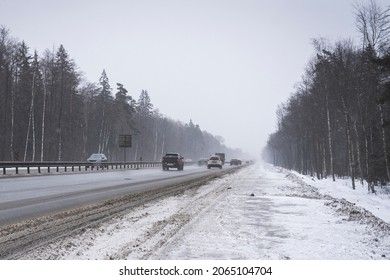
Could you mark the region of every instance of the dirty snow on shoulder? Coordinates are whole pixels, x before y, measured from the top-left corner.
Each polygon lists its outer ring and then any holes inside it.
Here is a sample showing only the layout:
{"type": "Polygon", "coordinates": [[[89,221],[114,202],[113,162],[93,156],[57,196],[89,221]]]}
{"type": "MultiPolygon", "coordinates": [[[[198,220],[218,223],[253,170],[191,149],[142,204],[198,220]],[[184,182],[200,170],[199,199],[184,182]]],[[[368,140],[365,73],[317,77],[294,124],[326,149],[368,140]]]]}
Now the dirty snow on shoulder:
{"type": "Polygon", "coordinates": [[[366,186],[358,184],[356,190],[352,190],[348,180],[338,179],[334,182],[328,179],[318,180],[280,168],[261,163],[256,163],[212,181],[205,185],[189,189],[178,196],[164,198],[135,208],[124,216],[113,218],[110,222],[58,240],[45,245],[22,257],[25,259],[154,259],[165,260],[174,259],[185,260],[208,259],[218,260],[225,259],[258,259],[279,260],[284,259],[307,260],[357,260],[390,259],[390,205],[389,188],[378,188],[377,194],[368,193],[366,186]]]}

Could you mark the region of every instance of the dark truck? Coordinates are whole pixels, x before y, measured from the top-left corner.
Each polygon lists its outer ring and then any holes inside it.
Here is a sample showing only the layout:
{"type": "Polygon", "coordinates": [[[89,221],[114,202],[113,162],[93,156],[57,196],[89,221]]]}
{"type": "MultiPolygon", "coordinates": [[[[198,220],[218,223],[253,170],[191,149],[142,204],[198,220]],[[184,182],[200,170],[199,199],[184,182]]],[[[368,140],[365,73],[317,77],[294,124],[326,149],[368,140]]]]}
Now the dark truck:
{"type": "Polygon", "coordinates": [[[167,153],[166,155],[162,157],[162,169],[165,171],[170,169],[168,168],[177,168],[177,170],[183,170],[184,166],[184,162],[183,158],[180,153],[167,153]]]}

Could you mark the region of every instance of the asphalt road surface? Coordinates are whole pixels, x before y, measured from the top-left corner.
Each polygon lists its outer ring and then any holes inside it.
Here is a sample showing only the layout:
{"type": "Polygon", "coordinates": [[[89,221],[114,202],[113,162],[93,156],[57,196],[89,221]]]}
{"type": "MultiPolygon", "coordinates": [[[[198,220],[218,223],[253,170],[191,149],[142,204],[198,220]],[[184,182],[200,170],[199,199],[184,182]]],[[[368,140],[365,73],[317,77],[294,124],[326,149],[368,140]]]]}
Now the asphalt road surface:
{"type": "Polygon", "coordinates": [[[138,193],[146,191],[155,190],[169,186],[182,183],[229,170],[230,166],[225,166],[222,170],[216,169],[207,170],[206,167],[188,166],[182,171],[171,170],[169,171],[163,171],[159,168],[154,168],[135,170],[107,171],[88,173],[54,174],[6,178],[0,178],[0,226],[14,223],[26,219],[54,213],[125,195],[133,193],[138,193]]]}

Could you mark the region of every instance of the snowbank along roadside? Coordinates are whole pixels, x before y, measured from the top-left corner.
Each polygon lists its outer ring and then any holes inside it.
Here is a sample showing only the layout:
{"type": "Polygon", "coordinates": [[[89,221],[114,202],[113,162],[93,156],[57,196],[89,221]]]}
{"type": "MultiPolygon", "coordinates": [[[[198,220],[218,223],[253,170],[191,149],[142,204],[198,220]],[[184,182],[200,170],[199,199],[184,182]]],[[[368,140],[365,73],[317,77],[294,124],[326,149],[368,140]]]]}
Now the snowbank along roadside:
{"type": "Polygon", "coordinates": [[[115,217],[109,222],[93,228],[87,228],[82,234],[70,236],[54,241],[23,256],[23,259],[221,259],[318,259],[323,260],[354,259],[390,259],[390,218],[381,212],[389,209],[389,199],[386,193],[378,193],[377,197],[362,192],[352,202],[348,192],[353,192],[344,182],[314,181],[308,177],[273,166],[258,163],[249,166],[199,187],[190,189],[179,195],[154,201],[133,209],[129,214],[121,217],[115,217]]]}

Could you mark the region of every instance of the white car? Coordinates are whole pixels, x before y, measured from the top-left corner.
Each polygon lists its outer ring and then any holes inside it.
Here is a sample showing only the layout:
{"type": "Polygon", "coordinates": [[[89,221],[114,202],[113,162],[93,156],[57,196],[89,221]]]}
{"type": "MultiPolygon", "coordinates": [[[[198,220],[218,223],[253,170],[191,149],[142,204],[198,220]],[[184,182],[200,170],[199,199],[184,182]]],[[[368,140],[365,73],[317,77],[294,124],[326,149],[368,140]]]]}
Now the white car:
{"type": "Polygon", "coordinates": [[[217,167],[221,169],[222,169],[223,162],[222,161],[220,157],[218,156],[212,156],[208,159],[207,164],[207,168],[210,169],[212,167],[217,167]]]}
{"type": "Polygon", "coordinates": [[[91,155],[87,160],[88,162],[95,163],[107,162],[107,157],[103,154],[101,154],[95,153],[91,155]]]}

